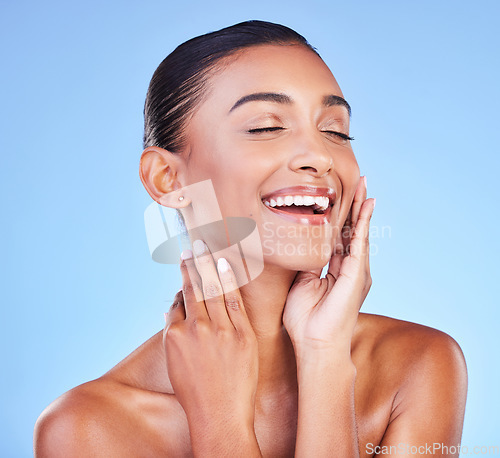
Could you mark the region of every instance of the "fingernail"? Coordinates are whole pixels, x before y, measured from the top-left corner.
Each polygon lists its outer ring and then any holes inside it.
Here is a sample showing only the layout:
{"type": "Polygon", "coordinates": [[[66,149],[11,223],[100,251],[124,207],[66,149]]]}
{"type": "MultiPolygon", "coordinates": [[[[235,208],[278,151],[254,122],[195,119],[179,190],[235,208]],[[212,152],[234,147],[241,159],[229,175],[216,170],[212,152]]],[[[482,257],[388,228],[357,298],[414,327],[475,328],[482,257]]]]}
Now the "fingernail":
{"type": "Polygon", "coordinates": [[[374,198],[374,208],[376,204],[376,198],[374,198]]]}
{"type": "Polygon", "coordinates": [[[365,176],[363,177],[364,181],[365,187],[367,187],[367,177],[365,176]]]}
{"type": "Polygon", "coordinates": [[[205,252],[207,247],[203,241],[199,239],[198,239],[193,242],[193,249],[196,256],[200,256],[201,255],[205,252]]]}
{"type": "Polygon", "coordinates": [[[224,257],[223,259],[222,257],[218,259],[217,264],[217,265],[219,272],[224,273],[228,271],[230,267],[228,262],[224,257]]]}
{"type": "Polygon", "coordinates": [[[167,322],[168,312],[164,312],[164,314],[165,324],[167,322]]]}
{"type": "Polygon", "coordinates": [[[186,249],[181,252],[181,259],[184,260],[191,259],[193,256],[193,254],[191,250],[190,249],[186,249]]]}

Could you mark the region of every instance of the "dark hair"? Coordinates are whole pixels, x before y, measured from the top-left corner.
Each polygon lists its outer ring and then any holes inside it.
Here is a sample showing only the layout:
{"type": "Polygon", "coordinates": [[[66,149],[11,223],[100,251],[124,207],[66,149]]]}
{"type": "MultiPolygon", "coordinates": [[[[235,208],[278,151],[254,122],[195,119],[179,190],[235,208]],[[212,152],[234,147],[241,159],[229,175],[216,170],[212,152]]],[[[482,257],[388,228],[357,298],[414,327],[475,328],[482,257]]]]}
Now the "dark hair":
{"type": "Polygon", "coordinates": [[[163,148],[171,152],[179,152],[185,145],[184,129],[186,122],[207,92],[206,83],[207,79],[215,70],[221,59],[232,55],[241,49],[253,46],[269,44],[282,45],[302,45],[319,55],[303,36],[283,25],[257,20],[250,20],[193,38],[180,45],[162,61],[153,75],[147,93],[144,110],[145,125],[143,143],[144,147],[155,146],[163,148]]]}

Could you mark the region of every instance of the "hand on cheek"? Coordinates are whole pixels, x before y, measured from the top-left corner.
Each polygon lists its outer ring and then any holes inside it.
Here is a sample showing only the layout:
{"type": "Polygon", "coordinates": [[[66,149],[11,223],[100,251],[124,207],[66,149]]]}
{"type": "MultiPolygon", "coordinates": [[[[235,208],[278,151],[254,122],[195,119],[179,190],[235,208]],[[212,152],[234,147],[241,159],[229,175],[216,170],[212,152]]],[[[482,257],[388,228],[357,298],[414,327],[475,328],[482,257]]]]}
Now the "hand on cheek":
{"type": "Polygon", "coordinates": [[[283,316],[283,322],[296,348],[307,351],[321,349],[342,348],[346,357],[350,351],[350,342],[360,308],[371,286],[371,280],[368,255],[369,249],[369,225],[376,199],[366,199],[366,178],[359,181],[351,208],[343,228],[337,235],[326,277],[320,279],[318,271],[300,272],[297,276],[288,295],[283,316]]]}

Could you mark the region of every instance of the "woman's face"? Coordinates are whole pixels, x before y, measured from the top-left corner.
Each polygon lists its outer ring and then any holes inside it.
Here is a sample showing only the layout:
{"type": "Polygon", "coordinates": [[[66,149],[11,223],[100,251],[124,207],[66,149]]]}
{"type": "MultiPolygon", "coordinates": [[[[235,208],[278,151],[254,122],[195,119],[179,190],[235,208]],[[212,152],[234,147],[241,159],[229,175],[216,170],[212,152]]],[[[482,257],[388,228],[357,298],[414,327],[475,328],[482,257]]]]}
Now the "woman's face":
{"type": "Polygon", "coordinates": [[[343,138],[349,135],[349,112],[338,84],[327,66],[317,55],[305,47],[297,45],[286,46],[265,45],[248,48],[242,51],[208,81],[209,93],[197,109],[187,127],[189,153],[185,157],[186,163],[184,179],[186,185],[211,179],[222,215],[253,218],[259,228],[265,263],[274,263],[290,269],[302,270],[322,267],[329,261],[335,241],[349,211],[359,179],[359,168],[349,140],[343,138]],[[331,205],[325,212],[318,208],[325,203],[331,205]]]}

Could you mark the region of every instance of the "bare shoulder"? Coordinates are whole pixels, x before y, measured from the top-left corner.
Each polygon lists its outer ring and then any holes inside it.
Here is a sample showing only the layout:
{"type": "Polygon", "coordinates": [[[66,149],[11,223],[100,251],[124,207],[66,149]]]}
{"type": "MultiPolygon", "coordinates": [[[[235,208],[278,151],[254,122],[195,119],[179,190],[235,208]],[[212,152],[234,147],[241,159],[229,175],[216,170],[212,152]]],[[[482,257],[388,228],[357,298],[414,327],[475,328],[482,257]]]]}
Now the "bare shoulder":
{"type": "Polygon", "coordinates": [[[97,451],[120,457],[119,447],[113,447],[109,444],[115,442],[109,440],[111,435],[117,435],[117,431],[111,426],[116,424],[116,418],[121,418],[122,414],[119,403],[115,402],[109,391],[116,393],[117,388],[99,380],[95,380],[79,386],[65,393],[49,405],[42,413],[35,424],[34,437],[34,451],[36,457],[76,456],[84,450],[90,455],[99,455],[97,451]]]}
{"type": "Polygon", "coordinates": [[[154,365],[148,372],[147,362],[154,353],[144,350],[144,345],[138,357],[134,356],[139,349],[102,377],[78,386],[65,393],[49,405],[42,413],[35,424],[34,435],[34,449],[35,457],[63,457],[92,456],[101,457],[167,456],[171,454],[182,456],[179,452],[189,446],[189,437],[184,437],[183,431],[188,431],[184,413],[172,393],[154,389],[137,378],[133,379],[132,374],[141,374],[136,364],[140,363],[143,370],[150,375],[154,375],[154,365]],[[171,441],[174,436],[177,442],[171,441]]]}
{"type": "MultiPolygon", "coordinates": [[[[360,413],[380,413],[365,418],[379,418],[376,443],[388,446],[396,446],[401,443],[414,444],[434,443],[445,444],[457,444],[461,439],[467,392],[467,370],[464,355],[458,343],[449,334],[427,326],[387,317],[362,313],[359,318],[353,341],[352,358],[358,370],[358,409],[360,413]]],[[[368,422],[364,429],[361,423],[361,431],[369,431],[374,422],[368,422]]],[[[365,432],[365,438],[371,437],[365,432]]]]}
{"type": "Polygon", "coordinates": [[[383,316],[362,313],[359,319],[354,342],[353,358],[356,364],[355,354],[361,367],[366,369],[367,384],[376,377],[379,383],[390,390],[393,408],[403,401],[400,405],[404,406],[411,402],[420,402],[425,399],[443,403],[446,398],[460,409],[464,409],[467,390],[467,370],[466,363],[462,350],[454,338],[444,332],[428,326],[383,316]]]}
{"type": "Polygon", "coordinates": [[[384,316],[371,314],[361,313],[357,333],[358,341],[369,351],[371,356],[379,360],[385,360],[389,364],[401,364],[408,368],[414,365],[430,364],[433,360],[438,363],[448,362],[456,365],[458,370],[465,370],[465,360],[462,350],[454,338],[442,331],[428,326],[384,316]]]}

